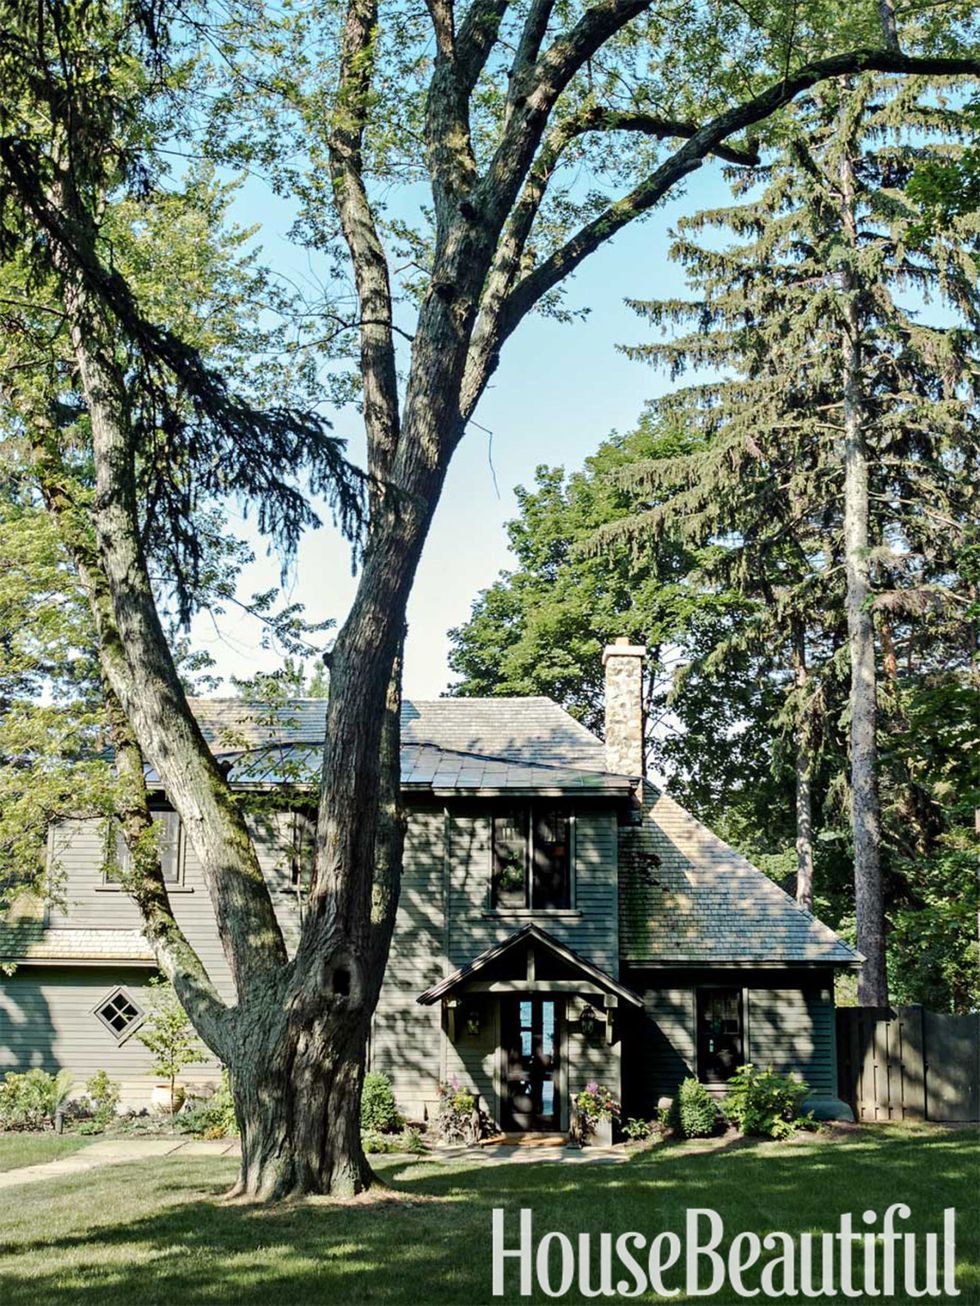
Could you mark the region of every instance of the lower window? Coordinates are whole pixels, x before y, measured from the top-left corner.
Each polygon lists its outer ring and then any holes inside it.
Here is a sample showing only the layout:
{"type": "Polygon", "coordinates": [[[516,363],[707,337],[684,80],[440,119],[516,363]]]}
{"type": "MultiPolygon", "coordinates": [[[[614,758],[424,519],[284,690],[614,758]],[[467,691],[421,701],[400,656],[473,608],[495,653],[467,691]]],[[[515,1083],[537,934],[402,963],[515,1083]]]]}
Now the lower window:
{"type": "Polygon", "coordinates": [[[698,1077],[705,1083],[725,1083],[744,1062],[743,1049],[742,994],[741,988],[701,988],[697,993],[698,1063],[698,1077]]]}

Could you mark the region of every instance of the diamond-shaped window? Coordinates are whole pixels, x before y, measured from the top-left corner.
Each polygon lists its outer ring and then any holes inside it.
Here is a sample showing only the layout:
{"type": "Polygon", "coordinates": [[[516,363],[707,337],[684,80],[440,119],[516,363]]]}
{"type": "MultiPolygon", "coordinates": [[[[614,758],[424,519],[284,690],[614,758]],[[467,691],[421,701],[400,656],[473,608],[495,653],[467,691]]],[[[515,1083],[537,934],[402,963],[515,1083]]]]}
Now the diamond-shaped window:
{"type": "Polygon", "coordinates": [[[123,988],[119,988],[114,991],[96,1007],[94,1013],[117,1040],[121,1041],[142,1022],[145,1012],[123,988]]]}

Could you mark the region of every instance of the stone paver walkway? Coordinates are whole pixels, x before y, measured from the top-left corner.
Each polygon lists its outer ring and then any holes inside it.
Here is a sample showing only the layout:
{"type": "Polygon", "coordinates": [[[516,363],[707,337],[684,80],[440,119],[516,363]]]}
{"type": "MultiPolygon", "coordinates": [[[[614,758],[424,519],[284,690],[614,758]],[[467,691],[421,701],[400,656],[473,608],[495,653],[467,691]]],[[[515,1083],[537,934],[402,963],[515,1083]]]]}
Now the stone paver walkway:
{"type": "Polygon", "coordinates": [[[192,1156],[238,1154],[238,1140],[207,1140],[172,1138],[123,1138],[102,1140],[91,1144],[70,1155],[51,1161],[0,1173],[0,1190],[28,1183],[66,1176],[109,1165],[164,1156],[192,1156]]]}
{"type": "MultiPolygon", "coordinates": [[[[238,1140],[213,1140],[169,1138],[123,1138],[97,1141],[63,1158],[0,1173],[0,1190],[38,1181],[67,1176],[114,1164],[163,1157],[237,1156],[239,1152],[238,1140]]],[[[554,1146],[540,1147],[500,1144],[488,1146],[440,1147],[423,1154],[407,1153],[388,1153],[388,1157],[405,1160],[444,1163],[472,1161],[484,1164],[562,1163],[569,1164],[621,1163],[630,1159],[623,1148],[554,1146]]]]}

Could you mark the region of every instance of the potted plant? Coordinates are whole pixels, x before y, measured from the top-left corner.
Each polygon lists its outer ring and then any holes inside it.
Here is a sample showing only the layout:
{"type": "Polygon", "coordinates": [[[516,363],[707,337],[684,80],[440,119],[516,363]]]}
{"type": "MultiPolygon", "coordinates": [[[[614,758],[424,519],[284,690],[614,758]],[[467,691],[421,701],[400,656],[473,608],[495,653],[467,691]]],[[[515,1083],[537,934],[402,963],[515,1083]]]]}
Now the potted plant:
{"type": "Polygon", "coordinates": [[[582,1142],[593,1140],[597,1144],[603,1146],[611,1146],[613,1141],[613,1132],[614,1122],[620,1118],[622,1107],[610,1089],[593,1081],[576,1095],[574,1101],[579,1120],[582,1142]]]}
{"type": "Polygon", "coordinates": [[[135,1036],[154,1056],[153,1070],[166,1079],[166,1083],[155,1087],[152,1093],[153,1105],[164,1112],[168,1109],[172,1120],[185,1099],[185,1089],[176,1083],[177,1076],[186,1066],[201,1060],[204,1052],[192,1026],[172,987],[161,976],[150,980],[153,997],[151,1008],[146,1020],[135,1036]]]}

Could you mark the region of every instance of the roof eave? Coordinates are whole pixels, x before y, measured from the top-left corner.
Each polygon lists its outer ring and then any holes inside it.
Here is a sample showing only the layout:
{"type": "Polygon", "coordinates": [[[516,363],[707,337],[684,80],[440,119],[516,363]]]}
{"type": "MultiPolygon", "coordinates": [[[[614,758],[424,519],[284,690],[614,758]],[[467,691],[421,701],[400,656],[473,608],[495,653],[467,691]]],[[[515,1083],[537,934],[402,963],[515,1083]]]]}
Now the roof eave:
{"type": "Polygon", "coordinates": [[[488,965],[501,957],[525,938],[536,939],[569,964],[577,967],[593,982],[632,1005],[642,1009],[644,1000],[634,991],[621,983],[534,923],[530,922],[497,944],[490,947],[471,961],[417,996],[416,1001],[419,1005],[431,1005],[475,977],[488,965]]]}

